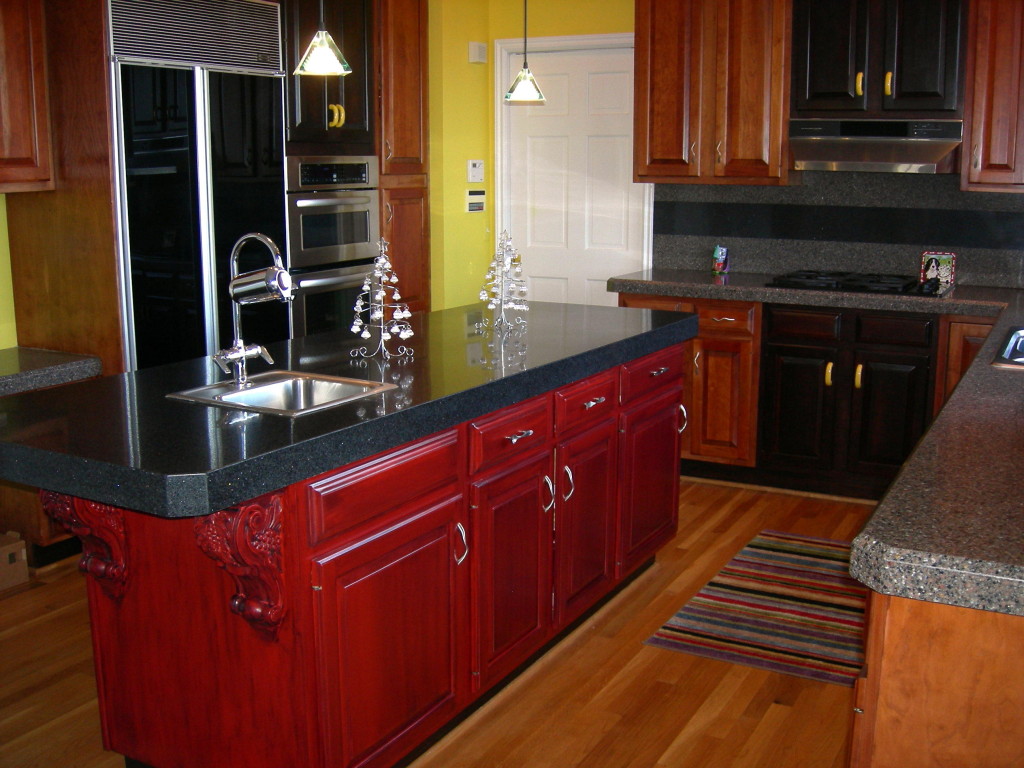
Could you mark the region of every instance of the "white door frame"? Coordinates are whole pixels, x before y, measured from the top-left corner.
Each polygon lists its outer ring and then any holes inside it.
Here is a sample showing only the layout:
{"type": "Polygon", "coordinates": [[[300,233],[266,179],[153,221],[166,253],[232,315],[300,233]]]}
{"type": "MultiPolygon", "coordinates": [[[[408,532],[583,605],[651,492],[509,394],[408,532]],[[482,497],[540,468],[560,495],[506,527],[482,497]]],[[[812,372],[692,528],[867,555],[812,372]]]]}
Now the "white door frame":
{"type": "MultiPolygon", "coordinates": [[[[510,156],[510,110],[518,107],[504,104],[504,95],[516,72],[521,68],[520,58],[523,53],[523,39],[495,39],[494,78],[495,128],[494,190],[495,198],[495,241],[511,220],[511,174],[507,172],[510,156]]],[[[528,50],[538,53],[600,49],[634,49],[634,33],[615,34],[563,36],[528,39],[528,50]]],[[[642,269],[650,269],[652,262],[654,184],[644,184],[642,269]]]]}

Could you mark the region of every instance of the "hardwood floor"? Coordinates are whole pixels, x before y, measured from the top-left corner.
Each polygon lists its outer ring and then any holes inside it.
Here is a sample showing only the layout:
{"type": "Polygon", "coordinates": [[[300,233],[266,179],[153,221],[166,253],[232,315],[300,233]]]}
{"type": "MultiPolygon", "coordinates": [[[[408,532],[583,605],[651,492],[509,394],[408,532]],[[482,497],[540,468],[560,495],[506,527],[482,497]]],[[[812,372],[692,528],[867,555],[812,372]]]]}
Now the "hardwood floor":
{"type": "MultiPolygon", "coordinates": [[[[698,482],[682,483],[679,533],[653,566],[513,682],[410,764],[410,768],[715,768],[839,768],[844,765],[852,689],[757,670],[643,645],[643,641],[762,528],[851,540],[873,510],[873,504],[698,482]]],[[[0,764],[4,768],[122,768],[121,757],[101,750],[83,579],[68,562],[43,571],[32,587],[0,599],[0,764]]]]}

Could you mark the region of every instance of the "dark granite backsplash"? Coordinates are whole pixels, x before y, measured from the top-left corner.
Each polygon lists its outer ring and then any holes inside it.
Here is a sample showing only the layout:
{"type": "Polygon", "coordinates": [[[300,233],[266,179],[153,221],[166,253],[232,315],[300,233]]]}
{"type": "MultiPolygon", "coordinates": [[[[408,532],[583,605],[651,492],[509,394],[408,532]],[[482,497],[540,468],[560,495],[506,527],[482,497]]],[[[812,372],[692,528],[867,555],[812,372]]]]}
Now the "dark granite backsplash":
{"type": "Polygon", "coordinates": [[[917,274],[922,250],[955,251],[958,283],[1024,288],[1024,195],[960,191],[958,176],[881,173],[804,172],[799,184],[779,188],[731,185],[657,185],[655,194],[653,263],[655,267],[710,270],[714,245],[728,246],[732,271],[774,273],[806,268],[906,274],[917,274]]]}

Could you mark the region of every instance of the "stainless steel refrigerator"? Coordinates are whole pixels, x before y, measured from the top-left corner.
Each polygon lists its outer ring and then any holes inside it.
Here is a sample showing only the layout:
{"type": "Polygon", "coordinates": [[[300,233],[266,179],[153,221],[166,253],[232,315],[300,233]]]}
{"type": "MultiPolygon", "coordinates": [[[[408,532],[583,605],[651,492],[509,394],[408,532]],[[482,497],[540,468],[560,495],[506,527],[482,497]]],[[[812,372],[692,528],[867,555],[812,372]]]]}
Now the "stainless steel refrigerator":
{"type": "MultiPolygon", "coordinates": [[[[210,31],[214,37],[203,44],[194,18],[182,17],[178,10],[196,8],[209,15],[220,9],[264,12],[268,4],[246,0],[206,0],[186,5],[161,0],[115,0],[112,5],[114,110],[120,161],[118,171],[123,316],[128,368],[135,369],[207,355],[232,345],[231,311],[227,288],[230,252],[237,238],[252,231],[269,235],[284,252],[286,246],[283,147],[283,74],[280,70],[280,32],[275,3],[273,21],[256,30],[245,16],[210,31]],[[267,47],[276,47],[277,58],[260,53],[240,62],[232,46],[237,40],[248,44],[262,32],[267,47]]],[[[288,306],[273,302],[243,308],[245,336],[262,345],[289,337],[288,306]]],[[[270,253],[256,244],[239,259],[241,271],[270,265],[270,253]]]]}

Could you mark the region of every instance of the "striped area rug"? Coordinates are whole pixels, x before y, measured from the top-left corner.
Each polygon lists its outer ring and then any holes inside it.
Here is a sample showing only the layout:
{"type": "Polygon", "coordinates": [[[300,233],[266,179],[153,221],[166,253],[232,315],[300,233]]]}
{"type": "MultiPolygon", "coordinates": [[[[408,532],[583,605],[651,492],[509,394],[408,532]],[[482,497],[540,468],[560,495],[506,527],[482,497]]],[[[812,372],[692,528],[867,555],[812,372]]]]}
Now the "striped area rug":
{"type": "Polygon", "coordinates": [[[849,543],[766,530],[761,532],[728,563],[698,594],[645,642],[651,645],[852,687],[863,665],[864,609],[867,589],[848,575],[849,543]]]}

